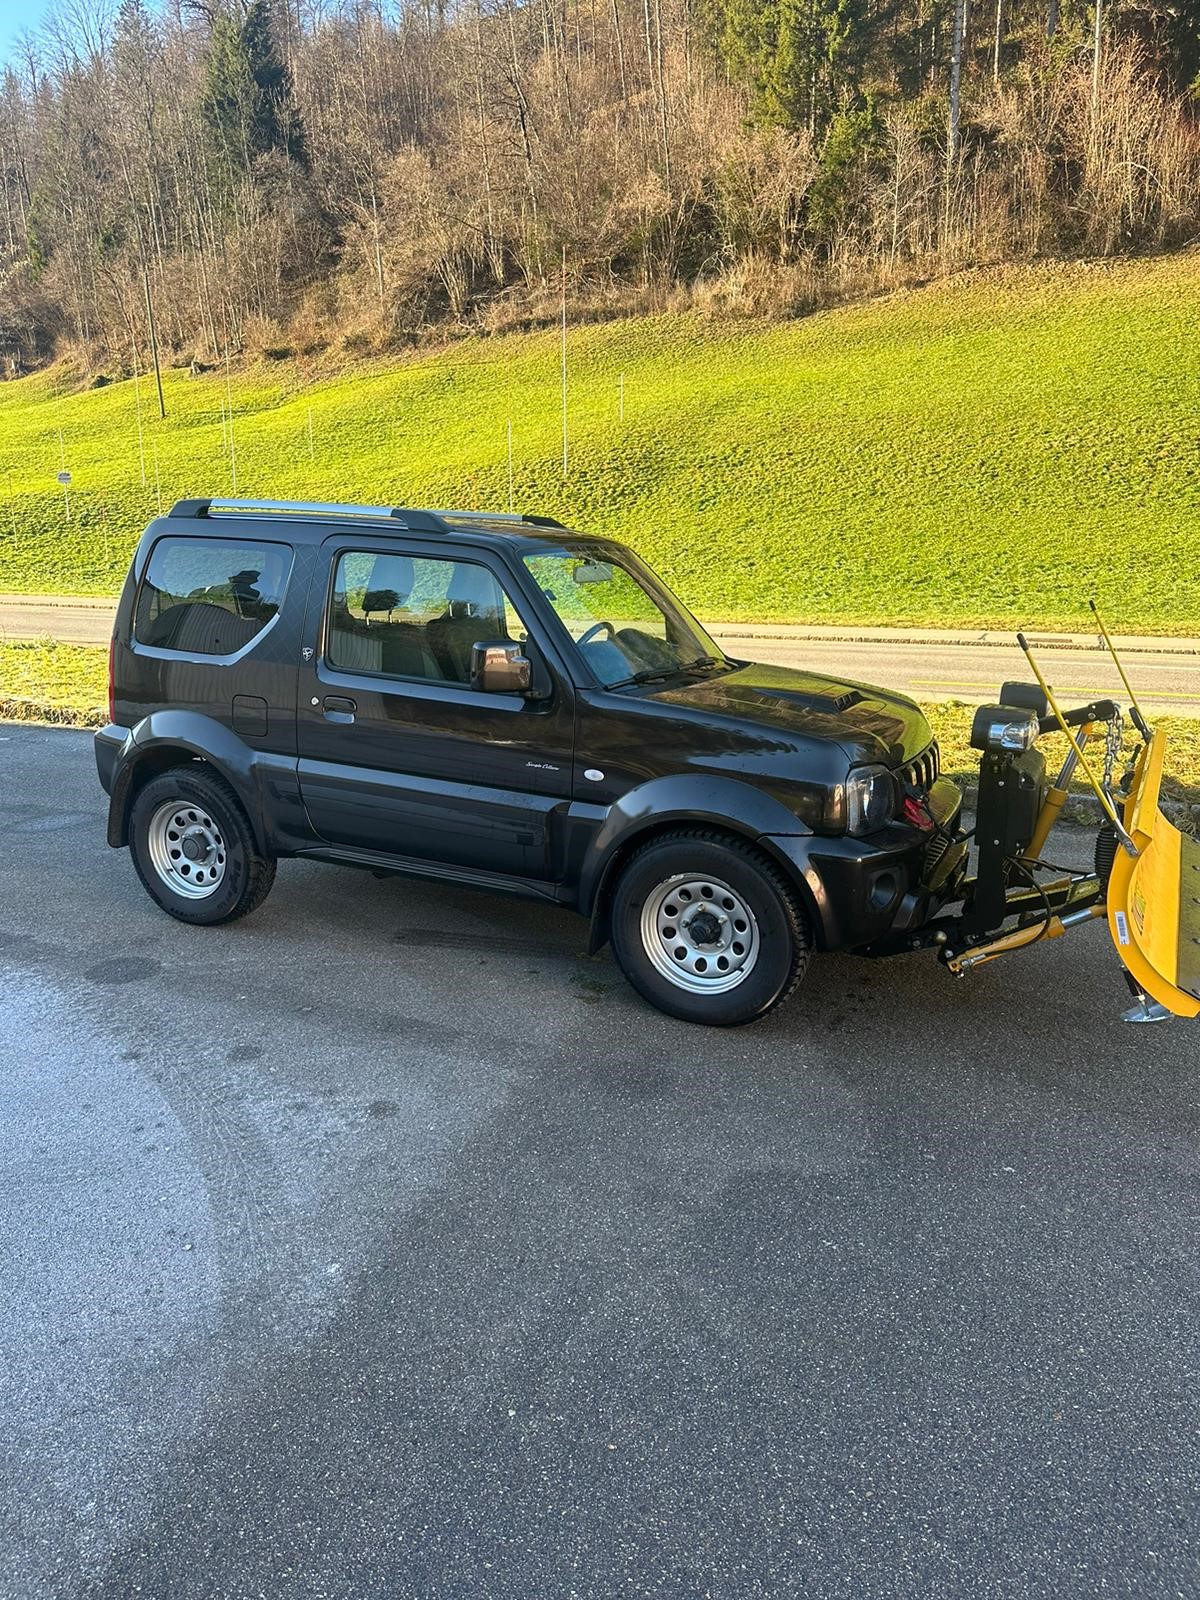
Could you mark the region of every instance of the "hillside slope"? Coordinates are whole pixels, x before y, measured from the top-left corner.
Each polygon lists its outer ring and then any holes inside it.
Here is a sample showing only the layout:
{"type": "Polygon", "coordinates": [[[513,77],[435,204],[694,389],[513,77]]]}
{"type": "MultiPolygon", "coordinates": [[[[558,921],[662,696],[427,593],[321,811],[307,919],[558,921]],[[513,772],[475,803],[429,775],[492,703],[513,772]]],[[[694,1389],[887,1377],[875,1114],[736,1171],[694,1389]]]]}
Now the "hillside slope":
{"type": "MultiPolygon", "coordinates": [[[[583,328],[570,334],[569,475],[562,479],[558,339],[552,332],[459,343],[440,353],[305,383],[295,367],[265,364],[231,374],[238,492],[243,495],[506,507],[506,422],[512,420],[516,505],[631,539],[701,614],[732,619],[1086,626],[1086,595],[1095,592],[1121,628],[1185,633],[1198,627],[1194,559],[1200,489],[1200,254],[1135,263],[1059,266],[980,274],[787,324],[711,322],[694,313],[583,328]],[[619,375],[624,374],[625,419],[618,420],[619,375]]],[[[168,373],[166,422],[153,415],[151,384],[141,383],[147,487],[142,488],[133,382],[71,395],[53,374],[0,386],[0,590],[103,593],[117,588],[138,532],[155,508],[155,454],[163,500],[231,491],[223,414],[225,378],[168,373]],[[72,481],[70,522],[57,484],[59,428],[72,481]]]]}

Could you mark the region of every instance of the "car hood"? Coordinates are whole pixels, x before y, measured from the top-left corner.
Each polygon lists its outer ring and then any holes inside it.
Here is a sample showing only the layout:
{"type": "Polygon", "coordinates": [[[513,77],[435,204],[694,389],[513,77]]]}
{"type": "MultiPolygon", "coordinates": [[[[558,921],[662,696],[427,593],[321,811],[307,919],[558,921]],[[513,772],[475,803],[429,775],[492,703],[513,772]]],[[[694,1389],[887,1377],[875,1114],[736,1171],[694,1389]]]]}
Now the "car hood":
{"type": "Polygon", "coordinates": [[[727,717],[768,727],[776,736],[789,733],[836,742],[845,749],[852,765],[878,761],[895,767],[909,762],[929,744],[932,735],[925,717],[911,699],[885,689],[799,669],[747,663],[729,672],[652,689],[650,697],[662,703],[692,709],[708,717],[727,717]]]}

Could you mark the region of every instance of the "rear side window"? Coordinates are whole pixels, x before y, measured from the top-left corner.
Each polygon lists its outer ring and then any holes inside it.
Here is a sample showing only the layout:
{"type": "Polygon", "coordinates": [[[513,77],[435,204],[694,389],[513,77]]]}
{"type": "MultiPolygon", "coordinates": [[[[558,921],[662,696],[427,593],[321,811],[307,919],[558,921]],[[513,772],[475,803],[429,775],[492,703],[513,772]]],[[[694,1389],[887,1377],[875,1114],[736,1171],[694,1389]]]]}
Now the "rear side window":
{"type": "Polygon", "coordinates": [[[272,543],[249,545],[227,540],[167,537],[155,544],[139,594],[133,633],[140,644],[192,655],[229,656],[243,649],[278,614],[294,554],[289,546],[272,543]]]}

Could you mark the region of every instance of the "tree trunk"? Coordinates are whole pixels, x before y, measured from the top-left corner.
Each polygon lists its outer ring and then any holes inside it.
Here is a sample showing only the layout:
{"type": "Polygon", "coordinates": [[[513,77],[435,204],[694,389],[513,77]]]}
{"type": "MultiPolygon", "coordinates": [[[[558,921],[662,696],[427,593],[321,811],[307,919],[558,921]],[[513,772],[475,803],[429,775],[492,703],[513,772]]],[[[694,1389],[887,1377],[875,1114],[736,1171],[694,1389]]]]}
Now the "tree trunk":
{"type": "Polygon", "coordinates": [[[960,152],[960,104],[963,46],[967,0],[955,0],[953,38],[951,60],[946,173],[945,178],[945,211],[944,234],[948,229],[952,189],[960,152]]]}
{"type": "Polygon", "coordinates": [[[1093,114],[1097,111],[1099,105],[1102,47],[1103,0],[1095,0],[1094,9],[1094,30],[1091,103],[1093,114]]]}

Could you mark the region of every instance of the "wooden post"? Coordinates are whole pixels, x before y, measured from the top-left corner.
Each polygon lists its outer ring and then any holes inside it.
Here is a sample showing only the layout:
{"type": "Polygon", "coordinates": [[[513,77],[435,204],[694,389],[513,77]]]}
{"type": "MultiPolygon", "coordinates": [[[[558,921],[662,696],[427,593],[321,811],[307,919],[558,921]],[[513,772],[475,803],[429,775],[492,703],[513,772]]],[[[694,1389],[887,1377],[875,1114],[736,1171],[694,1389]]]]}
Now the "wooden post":
{"type": "Polygon", "coordinates": [[[562,476],[565,481],[568,473],[568,407],[567,352],[566,248],[564,244],[562,252],[561,319],[561,395],[562,417],[562,476]]]}

